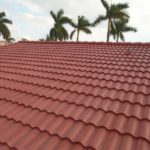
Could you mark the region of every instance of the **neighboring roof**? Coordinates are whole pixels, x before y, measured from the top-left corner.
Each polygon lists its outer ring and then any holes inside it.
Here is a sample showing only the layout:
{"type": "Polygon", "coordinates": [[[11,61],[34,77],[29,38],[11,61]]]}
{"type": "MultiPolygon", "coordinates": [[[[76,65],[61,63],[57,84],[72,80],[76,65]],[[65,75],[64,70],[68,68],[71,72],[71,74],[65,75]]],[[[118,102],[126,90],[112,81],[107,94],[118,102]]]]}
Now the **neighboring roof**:
{"type": "Polygon", "coordinates": [[[0,48],[0,149],[47,150],[79,150],[84,149],[111,150],[150,150],[150,44],[134,43],[119,43],[115,44],[111,43],[92,43],[54,42],[19,42],[19,43],[6,46],[0,48]]]}

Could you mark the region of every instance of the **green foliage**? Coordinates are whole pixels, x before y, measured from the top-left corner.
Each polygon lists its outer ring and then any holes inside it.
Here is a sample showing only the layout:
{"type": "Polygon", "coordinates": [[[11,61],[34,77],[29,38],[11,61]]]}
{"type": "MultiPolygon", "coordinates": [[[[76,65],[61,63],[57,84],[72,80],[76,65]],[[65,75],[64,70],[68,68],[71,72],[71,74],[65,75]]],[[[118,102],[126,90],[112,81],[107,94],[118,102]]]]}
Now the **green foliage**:
{"type": "Polygon", "coordinates": [[[50,34],[48,38],[51,40],[57,41],[58,40],[62,41],[63,40],[67,40],[69,37],[69,35],[67,31],[64,26],[66,24],[73,25],[72,20],[69,18],[65,16],[64,17],[64,11],[62,9],[58,11],[56,15],[53,11],[50,11],[50,15],[51,15],[54,21],[54,27],[50,30],[50,34]]]}
{"type": "Polygon", "coordinates": [[[10,31],[8,27],[7,28],[7,24],[12,24],[12,21],[6,18],[5,19],[6,15],[5,12],[0,12],[0,35],[2,35],[4,39],[6,39],[7,40],[10,36],[10,31]]]}
{"type": "Polygon", "coordinates": [[[96,25],[102,21],[107,20],[108,20],[107,38],[107,42],[109,42],[110,32],[112,28],[116,28],[114,26],[115,24],[115,22],[114,24],[115,20],[128,20],[129,18],[129,16],[127,12],[126,11],[127,8],[129,8],[129,5],[126,3],[111,4],[110,6],[106,0],[100,0],[106,10],[106,14],[104,15],[99,15],[94,22],[93,25],[96,25]]]}
{"type": "Polygon", "coordinates": [[[72,39],[76,31],[77,33],[77,41],[79,41],[79,35],[80,31],[81,31],[87,34],[91,34],[92,33],[90,29],[88,28],[92,26],[93,25],[89,22],[88,18],[87,20],[84,16],[78,16],[78,20],[77,23],[73,23],[72,26],[76,29],[72,31],[70,37],[70,39],[72,39]]]}
{"type": "Polygon", "coordinates": [[[12,43],[16,40],[12,37],[9,37],[6,39],[8,43],[12,43]]]}
{"type": "Polygon", "coordinates": [[[125,37],[124,37],[123,33],[128,32],[137,32],[137,29],[133,27],[128,26],[128,21],[115,21],[115,28],[112,28],[110,32],[110,33],[113,37],[115,41],[116,40],[117,43],[119,41],[119,37],[122,41],[125,41],[125,37]]]}

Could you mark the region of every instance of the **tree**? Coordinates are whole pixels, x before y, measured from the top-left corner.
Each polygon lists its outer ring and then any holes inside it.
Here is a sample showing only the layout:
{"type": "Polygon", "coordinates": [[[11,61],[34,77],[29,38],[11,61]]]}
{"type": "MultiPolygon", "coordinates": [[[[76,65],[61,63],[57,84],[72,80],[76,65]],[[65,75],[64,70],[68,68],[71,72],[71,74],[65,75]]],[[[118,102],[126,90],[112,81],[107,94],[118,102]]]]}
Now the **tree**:
{"type": "Polygon", "coordinates": [[[7,24],[12,24],[12,21],[6,18],[5,19],[6,15],[5,12],[0,12],[0,35],[2,35],[4,39],[6,39],[10,37],[10,31],[8,27],[7,28],[7,24]]]}
{"type": "Polygon", "coordinates": [[[51,41],[51,39],[50,34],[47,34],[46,39],[46,41],[51,41]]]}
{"type": "Polygon", "coordinates": [[[16,40],[14,38],[10,37],[9,37],[6,39],[8,43],[12,43],[16,40]]]}
{"type": "Polygon", "coordinates": [[[122,41],[125,41],[125,37],[124,37],[123,33],[128,32],[137,32],[137,29],[133,27],[128,26],[128,21],[115,21],[114,25],[115,23],[115,28],[112,28],[110,32],[110,34],[113,36],[114,40],[115,38],[117,43],[119,41],[119,37],[122,41]]]}
{"type": "Polygon", "coordinates": [[[78,16],[78,21],[75,25],[75,23],[73,23],[73,27],[76,29],[72,31],[70,37],[70,39],[72,39],[75,33],[76,31],[77,33],[77,41],[79,41],[79,37],[80,31],[81,31],[87,34],[91,34],[92,33],[90,29],[89,28],[91,25],[87,19],[83,16],[78,16]]]}
{"type": "Polygon", "coordinates": [[[109,42],[111,28],[115,27],[114,26],[115,19],[116,20],[128,20],[129,17],[127,12],[126,11],[127,7],[128,9],[129,7],[128,3],[124,3],[112,4],[110,6],[106,0],[99,0],[101,1],[103,5],[106,10],[106,14],[104,15],[102,15],[98,16],[94,23],[94,25],[96,25],[102,21],[107,20],[108,20],[107,35],[107,42],[109,42]]]}
{"type": "Polygon", "coordinates": [[[72,20],[69,18],[65,16],[62,15],[64,15],[64,11],[62,9],[58,11],[56,15],[53,11],[50,11],[50,15],[51,15],[54,21],[54,26],[50,31],[50,39],[53,40],[57,41],[58,40],[62,41],[63,40],[67,40],[69,37],[69,35],[67,31],[64,26],[65,24],[69,24],[72,25],[72,20]]]}

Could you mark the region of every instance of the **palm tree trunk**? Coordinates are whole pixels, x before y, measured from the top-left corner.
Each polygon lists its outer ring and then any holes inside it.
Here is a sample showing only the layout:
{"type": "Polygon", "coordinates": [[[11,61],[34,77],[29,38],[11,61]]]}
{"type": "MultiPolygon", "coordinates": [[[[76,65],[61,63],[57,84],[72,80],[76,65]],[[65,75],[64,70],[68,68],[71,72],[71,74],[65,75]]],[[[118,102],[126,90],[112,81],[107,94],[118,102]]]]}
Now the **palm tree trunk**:
{"type": "Polygon", "coordinates": [[[117,37],[116,42],[119,42],[119,34],[117,34],[117,37]]]}
{"type": "Polygon", "coordinates": [[[107,36],[107,42],[109,42],[110,34],[111,21],[109,18],[108,23],[107,36]]]}
{"type": "Polygon", "coordinates": [[[77,30],[77,43],[79,40],[79,30],[77,30]]]}

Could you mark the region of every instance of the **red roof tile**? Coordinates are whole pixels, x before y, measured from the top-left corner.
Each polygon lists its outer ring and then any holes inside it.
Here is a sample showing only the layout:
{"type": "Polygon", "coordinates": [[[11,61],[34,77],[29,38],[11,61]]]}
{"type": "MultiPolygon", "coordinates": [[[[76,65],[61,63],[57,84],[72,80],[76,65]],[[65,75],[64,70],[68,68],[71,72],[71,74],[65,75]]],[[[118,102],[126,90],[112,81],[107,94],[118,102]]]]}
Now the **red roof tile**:
{"type": "Polygon", "coordinates": [[[104,150],[149,150],[150,146],[150,43],[132,43],[85,43],[62,42],[58,43],[52,42],[19,42],[19,43],[6,46],[0,48],[0,149],[6,150],[13,149],[44,150],[54,150],[58,149],[71,150],[91,149],[104,150]]]}

